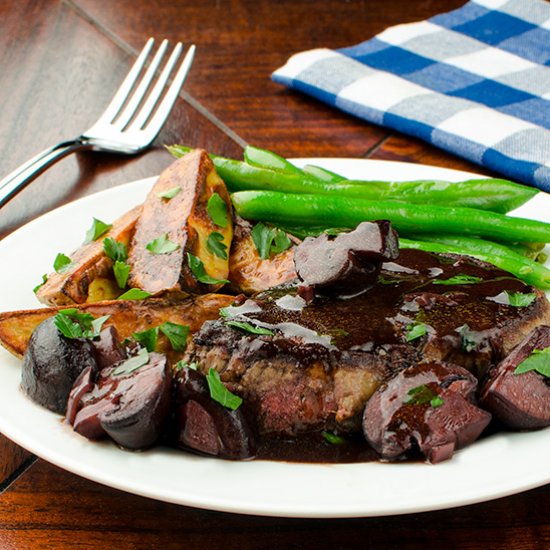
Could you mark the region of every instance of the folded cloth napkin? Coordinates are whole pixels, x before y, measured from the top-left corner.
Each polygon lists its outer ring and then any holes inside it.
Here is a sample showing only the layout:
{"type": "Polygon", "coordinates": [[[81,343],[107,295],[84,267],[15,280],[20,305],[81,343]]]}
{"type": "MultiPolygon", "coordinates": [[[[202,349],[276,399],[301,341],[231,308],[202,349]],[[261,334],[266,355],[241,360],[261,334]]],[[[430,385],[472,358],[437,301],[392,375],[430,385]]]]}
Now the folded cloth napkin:
{"type": "Polygon", "coordinates": [[[273,80],[311,95],[356,116],[425,140],[434,145],[517,180],[550,192],[550,3],[543,0],[472,0],[459,9],[420,22],[392,27],[371,39],[358,45],[340,50],[317,49],[296,54],[272,75],[273,80]]]}

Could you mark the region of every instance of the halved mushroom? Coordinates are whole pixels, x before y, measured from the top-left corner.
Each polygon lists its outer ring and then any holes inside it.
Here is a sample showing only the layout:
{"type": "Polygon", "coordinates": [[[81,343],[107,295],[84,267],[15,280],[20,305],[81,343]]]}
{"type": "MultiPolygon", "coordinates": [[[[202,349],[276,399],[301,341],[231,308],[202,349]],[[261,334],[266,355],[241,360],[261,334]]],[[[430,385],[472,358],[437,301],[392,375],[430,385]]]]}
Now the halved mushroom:
{"type": "Polygon", "coordinates": [[[482,388],[480,400],[482,406],[488,410],[508,427],[515,429],[535,429],[550,426],[550,379],[535,370],[531,370],[518,374],[514,373],[519,365],[538,351],[550,348],[550,326],[541,326],[536,328],[500,363],[489,371],[482,388]]]}
{"type": "Polygon", "coordinates": [[[413,365],[403,370],[376,391],[366,404],[363,417],[363,428],[366,439],[383,458],[390,460],[401,458],[407,453],[416,448],[424,454],[429,462],[434,463],[449,459],[456,450],[472,443],[481,433],[490,422],[491,415],[475,405],[473,401],[478,382],[472,374],[463,368],[449,363],[426,362],[413,365]]]}

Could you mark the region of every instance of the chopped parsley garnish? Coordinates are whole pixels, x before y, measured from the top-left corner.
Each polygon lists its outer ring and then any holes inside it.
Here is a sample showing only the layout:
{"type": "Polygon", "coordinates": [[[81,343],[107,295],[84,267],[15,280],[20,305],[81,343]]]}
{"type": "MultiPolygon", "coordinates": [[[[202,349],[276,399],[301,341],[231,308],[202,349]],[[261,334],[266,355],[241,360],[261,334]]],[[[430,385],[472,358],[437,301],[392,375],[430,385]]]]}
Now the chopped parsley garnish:
{"type": "Polygon", "coordinates": [[[428,329],[427,325],[423,323],[419,323],[415,322],[407,326],[406,331],[406,341],[409,342],[421,337],[427,334],[427,329],[428,329]]]}
{"type": "Polygon", "coordinates": [[[166,336],[173,350],[178,351],[184,351],[186,347],[189,330],[189,326],[173,323],[168,321],[160,325],[141,332],[136,332],[132,335],[134,339],[146,347],[149,352],[155,351],[158,341],[159,331],[166,336]]]}
{"type": "Polygon", "coordinates": [[[223,235],[217,232],[213,232],[208,236],[207,243],[207,249],[213,254],[222,259],[227,260],[228,258],[227,249],[227,245],[223,242],[224,238],[223,235]]]}
{"type": "Polygon", "coordinates": [[[153,240],[146,245],[147,250],[154,254],[168,254],[173,252],[179,248],[178,244],[169,240],[168,235],[165,233],[153,240]]]}
{"type": "Polygon", "coordinates": [[[166,322],[159,326],[160,331],[167,337],[173,350],[178,351],[183,351],[186,349],[189,332],[189,326],[166,321],[166,322]]]}
{"type": "Polygon", "coordinates": [[[113,272],[116,281],[119,288],[125,288],[126,286],[130,271],[130,266],[125,263],[128,257],[127,248],[124,244],[110,237],[103,240],[103,248],[106,256],[114,262],[113,267],[113,272]]]}
{"type": "Polygon", "coordinates": [[[288,249],[292,244],[287,234],[281,229],[277,228],[273,242],[271,246],[270,253],[277,255],[278,254],[288,249]]]}
{"type": "Polygon", "coordinates": [[[53,266],[54,270],[58,273],[61,274],[69,270],[73,265],[69,257],[62,253],[58,253],[54,261],[53,266]]]}
{"type": "Polygon", "coordinates": [[[444,403],[443,399],[439,395],[426,385],[422,383],[422,385],[409,389],[405,398],[404,403],[408,405],[422,405],[429,404],[432,408],[436,408],[440,406],[444,403]]]}
{"type": "Polygon", "coordinates": [[[90,313],[81,313],[77,308],[67,308],[59,311],[54,318],[54,323],[63,336],[70,339],[83,338],[91,339],[98,337],[104,323],[111,316],[107,315],[96,319],[90,313]]]}
{"type": "Polygon", "coordinates": [[[47,282],[48,278],[47,274],[43,274],[42,277],[42,282],[33,288],[33,292],[36,294],[41,287],[47,282]]]}
{"type": "Polygon", "coordinates": [[[181,360],[176,363],[175,368],[176,372],[181,370],[185,368],[188,368],[192,370],[198,370],[198,363],[194,362],[189,362],[182,360],[181,360]]]}
{"type": "Polygon", "coordinates": [[[157,344],[159,330],[158,326],[145,331],[139,332],[135,332],[131,335],[135,340],[141,344],[150,352],[154,352],[157,344]]]}
{"type": "Polygon", "coordinates": [[[130,272],[130,266],[122,261],[116,261],[113,266],[113,273],[118,286],[122,289],[126,287],[130,272]]]}
{"type": "Polygon", "coordinates": [[[207,274],[203,263],[199,258],[187,252],[188,264],[195,278],[200,282],[207,284],[216,284],[227,283],[230,281],[223,279],[217,279],[212,277],[207,274]]]}
{"type": "Polygon", "coordinates": [[[108,258],[115,262],[117,261],[124,262],[127,260],[128,255],[127,251],[127,247],[122,243],[118,241],[111,237],[106,237],[103,242],[103,247],[104,251],[108,258]]]}
{"type": "Polygon", "coordinates": [[[169,200],[173,198],[182,191],[182,189],[179,185],[174,187],[157,193],[157,197],[164,199],[169,200]]]}
{"type": "Polygon", "coordinates": [[[218,193],[213,193],[208,201],[207,206],[207,210],[210,217],[214,224],[222,228],[227,227],[228,219],[227,204],[221,197],[218,193]]]}
{"type": "Polygon", "coordinates": [[[131,357],[120,364],[115,368],[112,374],[116,376],[130,374],[139,368],[145,365],[149,362],[149,351],[145,348],[141,348],[135,356],[131,357]]]}
{"type": "Polygon", "coordinates": [[[458,275],[451,277],[448,279],[435,279],[431,282],[434,284],[441,285],[461,285],[474,284],[482,282],[482,279],[478,277],[465,274],[458,274],[458,275]]]}
{"type": "Polygon", "coordinates": [[[477,343],[475,338],[475,334],[470,328],[468,324],[465,324],[455,329],[459,334],[461,338],[461,351],[469,353],[477,348],[477,343]]]}
{"type": "Polygon", "coordinates": [[[110,230],[113,224],[108,224],[94,217],[93,220],[92,225],[86,233],[84,244],[90,243],[96,240],[110,230]]]}
{"type": "Polygon", "coordinates": [[[230,392],[221,381],[219,373],[211,366],[206,377],[210,392],[211,398],[225,407],[232,410],[236,410],[242,403],[242,398],[230,392]]]}
{"type": "Polygon", "coordinates": [[[224,318],[231,317],[232,315],[230,309],[234,306],[226,306],[228,307],[223,307],[219,309],[219,313],[220,317],[224,318]]]}
{"type": "Polygon", "coordinates": [[[292,244],[285,232],[278,228],[265,226],[261,221],[255,225],[251,232],[251,236],[261,259],[269,259],[272,254],[278,254],[289,248],[292,244]]]}
{"type": "Polygon", "coordinates": [[[345,439],[342,437],[331,432],[325,431],[323,431],[322,434],[323,438],[329,443],[333,445],[341,445],[345,443],[345,439]]]}
{"type": "Polygon", "coordinates": [[[274,335],[273,331],[262,327],[251,325],[253,324],[243,321],[229,321],[225,324],[232,328],[236,328],[253,334],[262,335],[274,335]]]}
{"type": "Polygon", "coordinates": [[[141,300],[150,297],[151,295],[150,293],[137,288],[131,288],[116,299],[121,300],[141,300]]]}
{"type": "Polygon", "coordinates": [[[514,374],[520,374],[531,371],[535,371],[544,376],[550,378],[550,346],[541,350],[536,349],[523,361],[515,368],[514,374]]]}
{"type": "Polygon", "coordinates": [[[510,306],[519,307],[525,307],[530,305],[536,298],[536,293],[525,293],[505,291],[505,292],[508,297],[508,301],[510,306]]]}

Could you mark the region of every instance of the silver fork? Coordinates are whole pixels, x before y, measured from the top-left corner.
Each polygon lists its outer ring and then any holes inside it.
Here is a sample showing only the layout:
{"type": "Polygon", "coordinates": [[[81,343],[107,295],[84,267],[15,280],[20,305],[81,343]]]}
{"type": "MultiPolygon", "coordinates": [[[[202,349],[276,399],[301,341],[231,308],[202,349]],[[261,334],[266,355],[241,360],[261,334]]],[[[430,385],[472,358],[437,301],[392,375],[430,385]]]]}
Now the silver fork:
{"type": "Polygon", "coordinates": [[[143,150],[152,143],[160,131],[170,112],[191,66],[196,46],[191,45],[162,98],[163,91],[183,51],[181,41],[176,45],[157,80],[153,85],[154,77],[165,55],[168,45],[167,39],[162,42],[145,72],[145,66],[155,40],[150,38],[107,108],[94,125],[77,138],[62,142],[41,152],[12,172],[0,182],[0,207],[6,203],[30,182],[46,169],[60,159],[73,152],[84,149],[133,155],[143,150]]]}

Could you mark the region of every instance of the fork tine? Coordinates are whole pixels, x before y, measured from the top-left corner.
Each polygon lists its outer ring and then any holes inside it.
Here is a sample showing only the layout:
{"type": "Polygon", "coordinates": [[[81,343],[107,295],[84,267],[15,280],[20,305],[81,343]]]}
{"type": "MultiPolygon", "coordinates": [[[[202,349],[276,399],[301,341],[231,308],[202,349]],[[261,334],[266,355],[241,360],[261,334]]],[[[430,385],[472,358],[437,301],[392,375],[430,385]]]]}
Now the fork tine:
{"type": "Polygon", "coordinates": [[[151,36],[146,43],[128,74],[119,88],[108,106],[99,119],[105,122],[105,123],[110,124],[120,110],[128,96],[136,81],[154,44],[154,40],[151,36]]]}
{"type": "Polygon", "coordinates": [[[159,132],[170,112],[176,100],[192,64],[196,48],[195,45],[191,45],[188,50],[174,78],[165,95],[161,101],[154,115],[146,126],[145,131],[152,136],[150,140],[153,140],[159,132]]]}
{"type": "Polygon", "coordinates": [[[183,47],[181,42],[178,42],[175,47],[159,78],[158,79],[153,90],[148,97],[145,103],[141,108],[139,114],[128,129],[142,129],[145,123],[148,119],[153,111],[156,104],[172,71],[172,70],[180,56],[183,47]]]}
{"type": "Polygon", "coordinates": [[[145,95],[162,59],[163,58],[168,45],[168,40],[165,39],[161,44],[146,72],[139,84],[137,88],[132,95],[128,103],[123,109],[118,119],[112,125],[120,130],[124,129],[136,111],[140,103],[145,95]]]}

